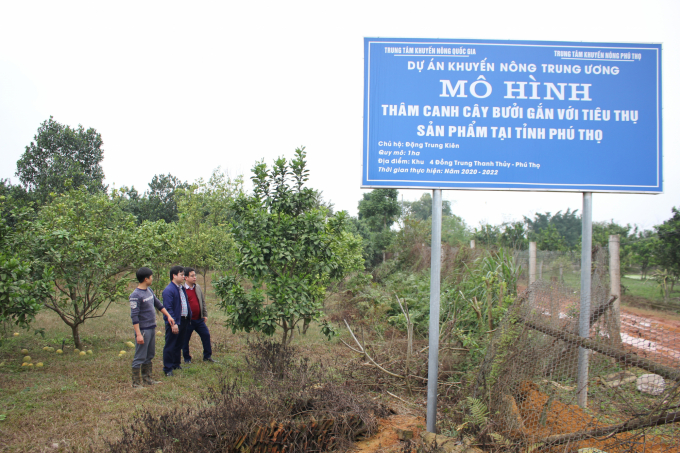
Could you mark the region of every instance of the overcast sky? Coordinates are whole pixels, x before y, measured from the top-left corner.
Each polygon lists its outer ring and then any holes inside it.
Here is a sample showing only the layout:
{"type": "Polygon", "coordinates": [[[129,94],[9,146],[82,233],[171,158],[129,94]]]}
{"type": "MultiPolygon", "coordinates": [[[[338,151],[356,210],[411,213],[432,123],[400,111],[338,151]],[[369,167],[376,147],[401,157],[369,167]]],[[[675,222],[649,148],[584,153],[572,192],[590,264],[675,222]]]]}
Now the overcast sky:
{"type": "MultiPolygon", "coordinates": [[[[103,165],[107,185],[133,185],[142,192],[154,174],[169,173],[189,181],[208,176],[218,165],[232,175],[247,174],[258,159],[270,162],[279,155],[291,156],[296,146],[307,146],[312,187],[323,191],[325,198],[354,215],[362,192],[360,185],[363,101],[363,37],[499,39],[663,43],[664,195],[593,194],[593,219],[632,223],[648,229],[671,216],[671,206],[680,206],[680,135],[676,126],[680,121],[680,1],[459,1],[226,2],[16,2],[0,1],[0,152],[3,159],[0,176],[17,182],[15,164],[39,127],[50,115],[63,124],[96,128],[103,136],[105,155],[103,165]]],[[[540,212],[582,208],[582,194],[572,193],[444,191],[444,199],[451,200],[453,210],[472,226],[514,220],[540,212]]],[[[401,190],[404,200],[418,199],[423,191],[401,190]]]]}

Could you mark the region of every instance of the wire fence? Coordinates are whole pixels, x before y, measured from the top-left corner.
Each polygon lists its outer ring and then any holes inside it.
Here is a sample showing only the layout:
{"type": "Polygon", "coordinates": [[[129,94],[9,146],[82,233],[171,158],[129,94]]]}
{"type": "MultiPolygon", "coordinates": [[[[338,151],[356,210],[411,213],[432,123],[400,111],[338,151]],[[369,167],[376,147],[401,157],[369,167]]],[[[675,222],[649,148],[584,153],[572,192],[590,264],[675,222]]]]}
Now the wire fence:
{"type": "MultiPolygon", "coordinates": [[[[590,327],[588,339],[578,335],[580,293],[578,289],[580,258],[569,253],[539,252],[537,258],[537,281],[522,292],[496,331],[468,395],[472,399],[487,405],[491,424],[500,443],[512,448],[526,448],[537,451],[575,451],[582,448],[594,448],[607,452],[663,452],[680,451],[680,342],[680,326],[660,318],[645,317],[619,311],[616,299],[610,296],[608,269],[609,258],[604,248],[593,251],[590,327]],[[579,348],[588,364],[587,383],[578,388],[579,348]],[[583,407],[577,405],[579,392],[587,392],[587,404],[583,407]]],[[[528,269],[528,252],[521,252],[515,257],[524,269],[528,269]]]]}

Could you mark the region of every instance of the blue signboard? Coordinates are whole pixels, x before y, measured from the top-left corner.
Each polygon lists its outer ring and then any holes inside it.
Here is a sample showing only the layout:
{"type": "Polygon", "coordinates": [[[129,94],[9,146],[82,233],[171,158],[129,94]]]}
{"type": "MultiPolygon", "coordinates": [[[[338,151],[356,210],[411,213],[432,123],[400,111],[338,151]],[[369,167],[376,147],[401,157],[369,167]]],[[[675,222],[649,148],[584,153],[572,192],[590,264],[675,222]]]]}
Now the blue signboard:
{"type": "Polygon", "coordinates": [[[365,38],[364,135],[362,170],[362,187],[418,188],[662,193],[661,44],[649,44],[515,41],[403,39],[365,38]]]}

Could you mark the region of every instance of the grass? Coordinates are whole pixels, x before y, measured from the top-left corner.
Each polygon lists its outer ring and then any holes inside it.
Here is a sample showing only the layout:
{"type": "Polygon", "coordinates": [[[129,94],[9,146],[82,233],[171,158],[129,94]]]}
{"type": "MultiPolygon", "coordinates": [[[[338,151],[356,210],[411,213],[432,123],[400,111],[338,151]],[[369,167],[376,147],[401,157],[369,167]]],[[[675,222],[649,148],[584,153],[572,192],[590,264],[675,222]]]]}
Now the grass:
{"type": "MultiPolygon", "coordinates": [[[[113,304],[104,317],[87,321],[82,328],[81,337],[86,348],[94,353],[84,357],[76,356],[70,330],[53,312],[43,311],[32,326],[45,329],[45,338],[21,330],[19,336],[11,335],[0,344],[0,452],[81,451],[106,451],[106,441],[119,438],[122,426],[129,424],[134,414],[144,407],[158,413],[191,404],[197,404],[208,387],[217,386],[222,378],[235,376],[244,365],[244,355],[248,334],[234,334],[224,327],[224,315],[216,306],[209,287],[208,295],[209,325],[213,347],[213,356],[220,364],[206,364],[199,360],[170,378],[162,377],[162,352],[165,336],[157,334],[153,376],[164,383],[142,390],[134,390],[131,386],[130,368],[135,349],[124,346],[126,341],[134,341],[127,303],[113,304]],[[33,363],[44,362],[44,368],[21,367],[24,348],[28,349],[33,363]],[[42,351],[44,346],[61,347],[63,340],[65,344],[64,355],[42,351]],[[120,350],[129,351],[122,359],[117,356],[120,350]]],[[[309,355],[339,358],[337,342],[326,342],[313,326],[307,336],[294,339],[293,344],[301,348],[309,355]]],[[[191,345],[192,354],[199,357],[202,350],[199,335],[193,335],[191,345]]],[[[158,330],[165,331],[160,315],[157,319],[158,330]]]]}
{"type": "MultiPolygon", "coordinates": [[[[645,302],[649,302],[649,305],[659,309],[664,309],[664,306],[671,310],[680,311],[680,283],[676,285],[670,296],[671,301],[670,304],[664,304],[663,295],[659,286],[654,280],[648,278],[643,280],[640,275],[630,274],[621,276],[621,283],[623,292],[622,301],[624,305],[628,303],[635,305],[645,305],[645,302]]],[[[574,288],[580,288],[580,272],[565,268],[563,272],[564,283],[568,286],[574,288]]],[[[543,280],[549,280],[553,277],[558,279],[558,272],[554,269],[549,270],[547,265],[543,275],[543,280]]],[[[526,270],[523,276],[525,285],[528,277],[528,273],[526,270]]]]}

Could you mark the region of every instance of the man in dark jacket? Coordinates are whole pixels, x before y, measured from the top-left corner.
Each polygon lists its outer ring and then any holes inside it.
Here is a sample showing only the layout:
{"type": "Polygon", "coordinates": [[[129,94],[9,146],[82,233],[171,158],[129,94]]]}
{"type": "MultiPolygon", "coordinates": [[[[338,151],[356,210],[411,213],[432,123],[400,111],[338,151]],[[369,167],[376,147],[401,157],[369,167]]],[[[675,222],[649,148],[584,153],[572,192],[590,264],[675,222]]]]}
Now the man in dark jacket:
{"type": "Polygon", "coordinates": [[[171,281],[163,291],[163,305],[169,314],[175,321],[174,327],[169,323],[167,318],[164,314],[165,324],[165,344],[163,352],[163,359],[164,365],[163,370],[166,376],[173,376],[173,370],[181,368],[180,364],[181,360],[181,350],[184,344],[185,336],[191,320],[191,311],[183,284],[185,280],[182,266],[175,266],[170,269],[170,277],[171,281]]]}
{"type": "Polygon", "coordinates": [[[196,282],[196,270],[190,267],[185,267],[184,272],[186,282],[184,286],[192,313],[190,324],[186,334],[183,349],[183,354],[185,363],[191,363],[192,358],[189,349],[189,343],[193,332],[196,331],[200,337],[203,347],[203,362],[215,362],[212,358],[212,353],[209,330],[206,324],[207,318],[207,309],[203,293],[201,288],[196,282]]]}

